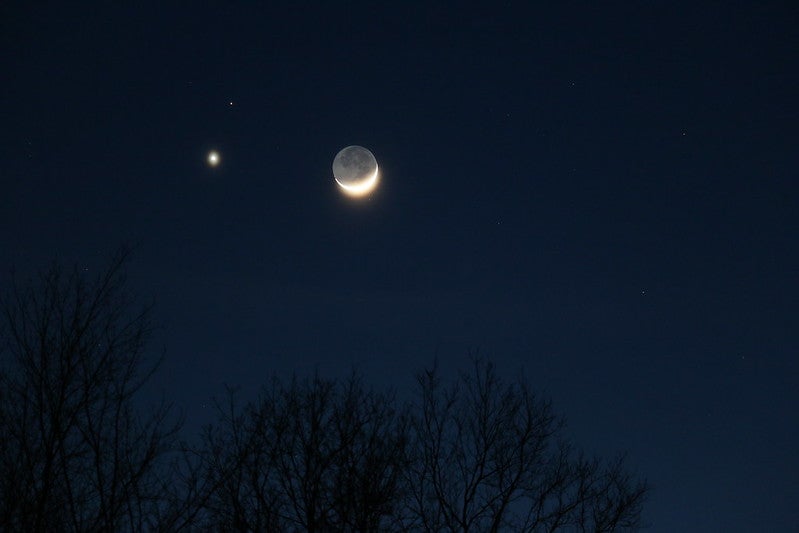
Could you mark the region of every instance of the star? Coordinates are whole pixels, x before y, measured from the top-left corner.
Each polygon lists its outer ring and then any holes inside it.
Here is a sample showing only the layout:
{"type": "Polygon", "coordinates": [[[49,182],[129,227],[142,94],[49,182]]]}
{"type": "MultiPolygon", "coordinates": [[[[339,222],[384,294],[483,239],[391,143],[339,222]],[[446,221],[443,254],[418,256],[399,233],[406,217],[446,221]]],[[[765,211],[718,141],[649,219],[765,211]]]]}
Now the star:
{"type": "Polygon", "coordinates": [[[214,167],[218,166],[221,160],[219,153],[215,150],[213,150],[208,153],[207,160],[209,166],[214,167]]]}

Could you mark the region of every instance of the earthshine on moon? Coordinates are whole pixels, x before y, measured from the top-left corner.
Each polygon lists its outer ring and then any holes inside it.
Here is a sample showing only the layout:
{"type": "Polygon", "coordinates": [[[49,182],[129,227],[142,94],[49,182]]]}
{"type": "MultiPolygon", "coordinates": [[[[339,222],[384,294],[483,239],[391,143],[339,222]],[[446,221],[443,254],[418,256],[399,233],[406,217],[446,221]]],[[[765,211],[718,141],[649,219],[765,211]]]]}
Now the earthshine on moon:
{"type": "Polygon", "coordinates": [[[335,180],[343,192],[349,196],[360,197],[367,195],[374,190],[378,181],[378,165],[375,157],[369,150],[361,146],[353,145],[342,149],[335,157],[332,166],[333,173],[335,180]]]}

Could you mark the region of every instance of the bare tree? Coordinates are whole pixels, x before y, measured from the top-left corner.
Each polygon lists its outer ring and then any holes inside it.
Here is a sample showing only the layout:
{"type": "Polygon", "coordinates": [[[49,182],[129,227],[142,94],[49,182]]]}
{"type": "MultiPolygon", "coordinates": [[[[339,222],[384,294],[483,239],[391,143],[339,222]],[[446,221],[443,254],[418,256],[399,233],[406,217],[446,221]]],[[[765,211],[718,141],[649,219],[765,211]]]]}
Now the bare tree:
{"type": "Polygon", "coordinates": [[[2,301],[0,409],[0,530],[61,531],[219,530],[224,531],[444,531],[611,532],[637,529],[648,485],[628,474],[623,456],[609,462],[583,456],[562,438],[562,424],[548,401],[535,396],[523,379],[506,384],[486,360],[476,359],[471,369],[446,386],[436,366],[417,375],[417,401],[399,409],[392,395],[366,389],[357,373],[343,381],[321,379],[272,381],[257,400],[239,407],[231,390],[226,403],[218,405],[220,421],[205,431],[198,447],[177,443],[177,429],[166,404],[144,414],[134,407],[135,396],[161,361],[146,362],[143,348],[151,330],[148,307],[136,311],[127,293],[122,269],[127,255],[121,252],[101,275],[91,279],[78,268],[68,272],[55,266],[32,284],[14,287],[2,301]]]}
{"type": "Polygon", "coordinates": [[[217,488],[205,507],[206,525],[221,530],[252,531],[547,531],[612,532],[637,528],[647,485],[627,474],[622,457],[608,463],[584,457],[560,437],[563,422],[554,415],[550,403],[535,396],[523,380],[505,385],[488,362],[476,359],[471,373],[463,374],[449,387],[444,386],[436,368],[418,375],[418,402],[398,410],[392,397],[366,391],[357,377],[342,384],[318,378],[301,382],[294,380],[287,386],[275,380],[259,401],[240,408],[232,401],[220,407],[221,420],[206,436],[206,478],[217,488]]]}
{"type": "Polygon", "coordinates": [[[407,528],[431,531],[581,531],[604,532],[632,529],[638,526],[647,484],[630,479],[620,459],[607,465],[596,459],[589,460],[572,452],[570,446],[558,437],[563,423],[553,413],[550,403],[535,396],[523,380],[508,384],[503,383],[490,363],[477,358],[470,373],[464,374],[448,388],[443,385],[437,367],[418,374],[419,399],[413,410],[411,462],[406,478],[412,496],[407,501],[412,519],[404,523],[407,528]]]}
{"type": "Polygon", "coordinates": [[[317,377],[306,381],[292,380],[287,386],[275,379],[259,401],[240,410],[231,402],[220,410],[222,414],[219,425],[206,433],[208,477],[214,479],[217,489],[206,507],[208,525],[221,530],[254,531],[384,531],[394,519],[400,508],[400,486],[405,457],[405,427],[389,396],[365,390],[359,377],[354,376],[342,384],[317,377]]]}
{"type": "Polygon", "coordinates": [[[135,395],[155,370],[159,361],[146,364],[143,347],[151,331],[148,308],[136,309],[126,290],[122,269],[128,254],[120,252],[101,275],[91,278],[78,268],[68,271],[56,265],[27,286],[15,283],[2,302],[3,316],[0,389],[0,529],[38,531],[101,531],[140,530],[146,527],[162,494],[159,461],[171,446],[178,424],[172,420],[169,408],[163,404],[142,416],[134,407],[135,395]]]}

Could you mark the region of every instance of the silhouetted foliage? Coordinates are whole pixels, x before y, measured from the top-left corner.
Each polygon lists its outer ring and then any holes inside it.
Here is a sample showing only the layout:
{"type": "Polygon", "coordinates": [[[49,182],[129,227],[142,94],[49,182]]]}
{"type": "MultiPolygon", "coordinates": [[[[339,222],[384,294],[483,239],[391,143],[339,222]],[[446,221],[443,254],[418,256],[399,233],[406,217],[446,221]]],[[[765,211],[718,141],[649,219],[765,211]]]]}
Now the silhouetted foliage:
{"type": "Polygon", "coordinates": [[[437,368],[419,373],[417,402],[398,409],[392,397],[367,391],[357,376],[343,383],[315,378],[309,381],[273,382],[258,401],[238,409],[232,400],[221,409],[221,422],[206,433],[206,476],[218,487],[204,509],[205,525],[222,530],[251,531],[583,531],[602,532],[632,530],[638,527],[647,484],[631,478],[620,459],[607,463],[575,453],[559,435],[563,423],[554,415],[550,403],[535,396],[523,380],[506,385],[497,376],[491,363],[476,359],[471,373],[463,374],[450,387],[443,386],[437,368]]]}
{"type": "Polygon", "coordinates": [[[413,519],[409,525],[429,531],[581,531],[603,532],[635,529],[639,524],[642,504],[647,490],[644,482],[634,480],[624,471],[622,459],[606,463],[574,453],[570,444],[561,438],[562,421],[555,416],[549,401],[538,398],[521,379],[514,383],[504,383],[496,374],[492,364],[482,359],[475,359],[471,372],[462,374],[450,387],[445,387],[436,368],[422,372],[417,377],[419,395],[412,411],[411,465],[406,479],[412,496],[408,501],[413,519]]]}
{"type": "Polygon", "coordinates": [[[217,406],[219,418],[192,447],[177,441],[177,429],[165,404],[143,414],[134,408],[134,397],[160,362],[147,363],[142,352],[151,329],[147,307],[137,311],[126,292],[122,269],[127,255],[120,253],[105,272],[93,279],[78,269],[67,272],[56,266],[29,285],[14,285],[3,301],[0,392],[0,530],[55,531],[443,531],[612,532],[638,529],[647,485],[629,474],[621,457],[608,462],[582,455],[563,436],[562,426],[549,401],[534,394],[523,379],[505,383],[486,359],[474,359],[471,368],[446,384],[436,366],[417,374],[415,399],[399,406],[393,395],[368,389],[357,373],[342,381],[323,378],[272,380],[256,400],[240,405],[233,390],[217,406]]]}
{"type": "Polygon", "coordinates": [[[293,380],[287,385],[275,380],[258,401],[238,411],[232,400],[221,410],[222,418],[219,425],[207,431],[205,441],[207,476],[217,488],[206,506],[207,525],[219,530],[272,531],[375,531],[388,529],[402,504],[402,477],[405,469],[407,432],[402,415],[396,412],[389,396],[365,390],[359,377],[354,376],[342,384],[317,377],[305,381],[293,380]]]}
{"type": "Polygon", "coordinates": [[[169,407],[162,405],[144,417],[137,414],[133,406],[134,396],[158,365],[145,365],[143,348],[151,329],[147,307],[136,311],[124,289],[123,265],[127,254],[119,253],[105,272],[94,278],[76,268],[68,272],[56,265],[33,282],[23,286],[15,284],[2,301],[2,376],[0,383],[0,529],[34,531],[98,531],[141,530],[152,520],[163,490],[163,481],[158,478],[158,461],[167,450],[178,427],[168,421],[169,407]]]}

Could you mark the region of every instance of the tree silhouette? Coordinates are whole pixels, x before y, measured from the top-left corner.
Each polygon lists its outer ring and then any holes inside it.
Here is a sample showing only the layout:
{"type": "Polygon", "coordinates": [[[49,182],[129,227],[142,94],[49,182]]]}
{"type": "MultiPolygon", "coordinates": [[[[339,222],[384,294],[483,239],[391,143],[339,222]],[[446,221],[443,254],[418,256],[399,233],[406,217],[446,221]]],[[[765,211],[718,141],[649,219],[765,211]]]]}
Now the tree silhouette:
{"type": "Polygon", "coordinates": [[[258,401],[239,409],[232,400],[222,410],[220,423],[207,431],[205,443],[207,476],[217,488],[204,509],[205,525],[222,530],[251,531],[581,531],[604,532],[637,529],[647,486],[626,473],[622,458],[607,463],[578,454],[560,436],[562,425],[547,401],[536,398],[524,381],[504,385],[489,362],[477,359],[470,373],[462,374],[449,388],[444,386],[436,368],[419,373],[417,401],[398,409],[392,397],[367,391],[357,376],[341,384],[328,380],[292,381],[288,387],[275,380],[258,401]]]}
{"type": "Polygon", "coordinates": [[[555,415],[550,402],[534,394],[524,380],[502,381],[489,361],[475,357],[470,369],[446,383],[437,366],[417,374],[415,399],[400,406],[393,395],[368,388],[356,372],[347,379],[272,379],[257,399],[239,406],[233,389],[218,407],[219,421],[206,429],[193,447],[177,441],[178,426],[165,403],[144,414],[133,407],[136,395],[161,361],[146,362],[144,347],[151,330],[148,307],[137,309],[126,291],[122,268],[128,256],[123,250],[100,275],[92,278],[78,269],[67,271],[56,265],[33,282],[22,286],[15,284],[2,300],[0,413],[0,530],[51,531],[406,531],[442,531],[608,532],[638,529],[648,485],[629,474],[622,456],[608,462],[582,454],[562,434],[563,421],[555,415]]]}
{"type": "Polygon", "coordinates": [[[122,250],[103,273],[93,279],[77,268],[67,271],[56,265],[33,282],[22,286],[16,283],[3,299],[2,357],[3,371],[0,384],[0,529],[35,531],[110,531],[143,529],[154,516],[163,488],[157,463],[170,446],[178,424],[169,422],[169,408],[164,404],[145,416],[139,416],[132,405],[136,394],[158,365],[146,365],[142,351],[150,331],[149,308],[136,309],[126,292],[122,268],[128,255],[122,250]]]}
{"type": "Polygon", "coordinates": [[[232,400],[221,410],[220,425],[208,429],[205,439],[207,478],[217,487],[205,507],[206,525],[221,530],[254,531],[375,531],[387,529],[400,508],[401,485],[405,462],[406,429],[389,396],[365,390],[360,378],[354,375],[343,384],[317,377],[303,381],[293,379],[287,386],[275,378],[259,400],[239,411],[232,400]]]}
{"type": "Polygon", "coordinates": [[[524,380],[506,384],[498,377],[492,364],[484,359],[475,359],[471,372],[463,374],[448,388],[443,385],[437,367],[417,375],[418,399],[412,411],[411,467],[406,478],[412,495],[408,501],[414,521],[407,525],[430,531],[583,531],[602,532],[634,529],[639,525],[641,509],[647,491],[646,482],[635,481],[625,472],[622,458],[606,463],[573,453],[572,446],[561,437],[562,422],[553,412],[550,402],[536,397],[524,380]]]}

